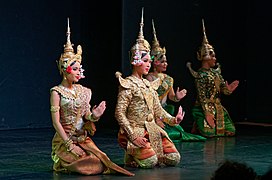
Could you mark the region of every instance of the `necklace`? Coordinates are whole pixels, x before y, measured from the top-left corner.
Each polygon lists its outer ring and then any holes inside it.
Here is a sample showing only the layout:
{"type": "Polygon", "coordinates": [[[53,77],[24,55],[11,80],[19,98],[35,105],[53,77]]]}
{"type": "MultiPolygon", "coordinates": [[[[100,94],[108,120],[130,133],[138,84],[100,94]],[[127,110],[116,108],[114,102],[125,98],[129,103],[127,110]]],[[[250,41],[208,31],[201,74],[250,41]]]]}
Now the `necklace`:
{"type": "Polygon", "coordinates": [[[66,95],[66,97],[71,97],[71,99],[73,99],[74,104],[76,107],[80,107],[82,103],[82,101],[78,95],[77,88],[77,87],[73,85],[72,88],[68,88],[64,86],[61,84],[60,86],[62,90],[63,90],[66,95]]]}
{"type": "Polygon", "coordinates": [[[60,87],[69,95],[70,95],[76,99],[78,97],[76,89],[75,89],[73,85],[71,89],[66,87],[61,84],[60,83],[60,87]]]}

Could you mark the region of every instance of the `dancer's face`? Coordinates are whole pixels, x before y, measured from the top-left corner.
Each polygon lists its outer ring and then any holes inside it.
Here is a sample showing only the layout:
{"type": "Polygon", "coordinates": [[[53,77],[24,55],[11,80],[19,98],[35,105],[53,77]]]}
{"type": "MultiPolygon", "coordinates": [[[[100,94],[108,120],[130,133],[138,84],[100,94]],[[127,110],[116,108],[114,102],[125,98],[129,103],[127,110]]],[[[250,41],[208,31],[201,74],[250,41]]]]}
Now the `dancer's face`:
{"type": "Polygon", "coordinates": [[[149,53],[148,53],[143,57],[142,58],[143,63],[139,66],[137,66],[135,67],[138,73],[142,75],[147,75],[150,69],[151,65],[151,58],[149,53]]]}
{"type": "Polygon", "coordinates": [[[73,62],[75,63],[71,63],[70,68],[71,66],[69,73],[67,72],[65,73],[66,75],[67,80],[70,82],[78,82],[80,78],[80,67],[81,69],[80,64],[79,62],[73,62]]]}
{"type": "Polygon", "coordinates": [[[157,72],[165,72],[167,69],[168,64],[167,59],[165,55],[161,55],[163,56],[159,58],[161,59],[154,60],[154,64],[153,64],[157,72]]]}

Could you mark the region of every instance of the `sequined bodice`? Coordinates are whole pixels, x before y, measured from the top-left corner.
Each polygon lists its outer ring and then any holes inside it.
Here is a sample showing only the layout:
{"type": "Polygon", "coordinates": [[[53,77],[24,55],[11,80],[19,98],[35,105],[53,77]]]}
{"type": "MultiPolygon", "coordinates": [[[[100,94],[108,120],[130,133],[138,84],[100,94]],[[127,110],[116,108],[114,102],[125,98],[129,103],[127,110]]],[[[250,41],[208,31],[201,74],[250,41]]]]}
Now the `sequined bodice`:
{"type": "Polygon", "coordinates": [[[60,95],[60,122],[63,124],[67,124],[65,125],[76,123],[77,129],[80,129],[81,127],[82,122],[82,118],[90,108],[89,102],[91,97],[91,90],[87,88],[77,84],[74,84],[72,89],[69,89],[61,85],[56,86],[51,89],[57,91],[60,95]],[[79,119],[77,119],[77,114],[80,113],[79,119]]]}

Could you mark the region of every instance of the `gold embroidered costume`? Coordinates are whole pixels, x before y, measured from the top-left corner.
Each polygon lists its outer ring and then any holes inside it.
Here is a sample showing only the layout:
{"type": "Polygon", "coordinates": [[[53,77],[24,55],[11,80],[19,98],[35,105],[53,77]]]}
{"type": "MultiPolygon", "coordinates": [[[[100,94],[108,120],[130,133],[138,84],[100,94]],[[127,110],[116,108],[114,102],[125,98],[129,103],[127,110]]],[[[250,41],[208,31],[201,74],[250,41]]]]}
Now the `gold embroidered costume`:
{"type": "MultiPolygon", "coordinates": [[[[54,125],[56,132],[52,140],[52,151],[51,155],[53,162],[53,170],[57,172],[75,172],[86,175],[121,173],[132,177],[134,174],[120,167],[111,161],[106,154],[99,149],[92,140],[91,137],[95,131],[95,127],[93,123],[99,119],[93,116],[90,110],[90,102],[92,94],[90,89],[78,84],[72,84],[72,88],[67,88],[61,84],[50,89],[51,95],[56,93],[59,97],[59,106],[53,105],[51,107],[51,111],[54,125]],[[75,147],[79,148],[84,152],[81,155],[74,152],[75,147]],[[67,135],[68,139],[62,139],[63,131],[67,135]]],[[[70,39],[70,29],[68,24],[67,42],[64,49],[64,52],[58,62],[58,66],[60,70],[60,74],[64,74],[74,61],[81,63],[81,54],[82,50],[80,46],[79,46],[77,54],[74,53],[70,39]]]]}
{"type": "MultiPolygon", "coordinates": [[[[229,91],[221,74],[221,69],[218,63],[218,68],[215,69],[211,67],[207,69],[202,67],[196,73],[191,67],[191,63],[187,63],[188,68],[195,79],[195,81],[197,92],[197,98],[194,106],[192,110],[194,120],[194,126],[192,130],[193,133],[200,133],[204,136],[208,137],[219,136],[231,136],[235,135],[235,127],[227,111],[221,103],[220,96],[222,94],[229,95],[233,92],[229,91]],[[206,120],[206,114],[212,114],[215,118],[215,126],[213,129],[206,120]]],[[[197,53],[197,57],[199,61],[203,61],[203,58],[215,54],[213,46],[210,45],[206,36],[204,24],[203,20],[203,31],[204,35],[202,45],[197,53]]]]}
{"type": "MultiPolygon", "coordinates": [[[[180,161],[180,155],[179,153],[165,131],[154,122],[156,118],[164,119],[168,124],[174,125],[175,116],[174,118],[164,110],[160,104],[156,90],[160,84],[159,80],[151,83],[147,80],[142,78],[136,77],[132,75],[125,78],[125,79],[121,77],[121,73],[117,72],[116,75],[120,83],[116,108],[115,112],[115,116],[120,126],[120,130],[118,136],[118,141],[120,145],[125,151],[125,164],[145,168],[151,168],[159,164],[176,166],[180,161]],[[148,141],[146,147],[139,147],[132,142],[139,137],[145,137],[148,141]]],[[[140,32],[136,43],[131,50],[132,53],[131,64],[135,66],[141,66],[140,62],[142,61],[141,56],[135,56],[142,53],[149,54],[150,46],[148,42],[144,39],[143,32],[143,13],[140,25],[140,32]]]]}
{"type": "MultiPolygon", "coordinates": [[[[148,76],[150,81],[153,81],[157,79],[160,79],[160,85],[156,91],[157,91],[161,105],[169,114],[174,115],[175,110],[175,106],[172,104],[168,104],[167,102],[169,94],[169,93],[172,89],[173,92],[174,79],[170,76],[168,74],[164,74],[162,70],[158,71],[157,67],[158,61],[160,65],[167,63],[166,64],[166,68],[168,64],[166,56],[166,48],[164,47],[162,48],[157,38],[154,22],[152,19],[153,33],[153,40],[152,45],[151,54],[154,60],[153,64],[154,68],[153,67],[154,71],[149,73],[147,76],[148,76]]],[[[165,123],[164,124],[164,128],[163,128],[167,133],[170,138],[173,142],[190,141],[203,141],[207,139],[203,137],[198,135],[192,134],[185,132],[181,125],[171,126],[165,123]]],[[[178,102],[181,100],[177,100],[175,95],[173,100],[172,101],[178,102]]]]}
{"type": "MultiPolygon", "coordinates": [[[[123,79],[120,75],[118,76],[120,84],[117,104],[115,114],[117,120],[120,126],[120,134],[118,135],[123,135],[127,136],[127,146],[123,148],[125,148],[128,155],[132,155],[136,153],[140,148],[136,146],[132,143],[137,137],[145,137],[147,133],[149,138],[151,147],[155,152],[157,158],[162,159],[163,163],[168,163],[168,161],[176,163],[169,165],[175,165],[180,159],[180,154],[176,150],[174,146],[172,152],[167,154],[163,148],[163,138],[167,138],[168,141],[172,142],[165,131],[155,123],[155,119],[164,119],[167,124],[173,125],[174,118],[163,109],[159,101],[158,96],[156,91],[157,87],[158,81],[155,81],[155,84],[151,83],[145,79],[140,79],[133,76],[130,76],[125,79],[123,79]]],[[[150,167],[149,161],[142,166],[150,167]]],[[[155,166],[153,163],[151,166],[155,166]]],[[[157,164],[156,160],[154,163],[157,164]]],[[[121,141],[123,140],[121,137],[121,141]]]]}

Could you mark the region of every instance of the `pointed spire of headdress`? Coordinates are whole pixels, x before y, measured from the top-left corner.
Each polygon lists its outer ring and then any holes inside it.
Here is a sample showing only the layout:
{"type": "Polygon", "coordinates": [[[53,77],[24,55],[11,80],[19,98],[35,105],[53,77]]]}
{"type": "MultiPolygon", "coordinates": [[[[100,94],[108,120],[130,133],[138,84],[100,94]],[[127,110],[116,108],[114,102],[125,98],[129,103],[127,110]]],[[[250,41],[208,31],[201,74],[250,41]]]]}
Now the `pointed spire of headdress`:
{"type": "Polygon", "coordinates": [[[152,56],[165,55],[166,51],[165,47],[163,48],[161,48],[159,42],[157,38],[156,33],[154,22],[153,18],[152,20],[153,36],[152,48],[151,53],[152,56]]]}
{"type": "Polygon", "coordinates": [[[202,19],[202,23],[203,33],[203,42],[201,43],[205,44],[209,44],[206,34],[205,26],[204,21],[204,19],[202,19]]]}
{"type": "Polygon", "coordinates": [[[63,70],[66,71],[66,69],[73,61],[77,61],[77,62],[81,63],[81,61],[82,49],[80,45],[77,46],[77,54],[74,53],[73,44],[71,43],[70,36],[71,34],[69,22],[69,18],[67,18],[67,33],[66,31],[67,40],[66,44],[64,46],[64,53],[62,53],[60,58],[58,62],[58,67],[61,75],[63,70]]]}
{"type": "Polygon", "coordinates": [[[67,34],[66,32],[67,37],[67,41],[65,45],[64,46],[64,50],[65,54],[67,52],[74,52],[72,45],[73,47],[73,45],[70,40],[70,33],[71,35],[69,23],[69,18],[67,18],[67,34]]]}
{"type": "Polygon", "coordinates": [[[140,25],[140,29],[137,41],[138,43],[143,42],[144,38],[143,32],[144,20],[143,16],[144,14],[144,6],[142,9],[142,13],[140,25]]]}
{"type": "Polygon", "coordinates": [[[214,52],[214,47],[213,49],[212,45],[210,45],[207,38],[206,33],[204,22],[204,19],[202,19],[202,25],[203,33],[203,37],[202,46],[200,47],[198,53],[197,51],[197,56],[198,60],[202,61],[203,57],[204,57],[210,54],[210,52],[214,52]]]}
{"type": "Polygon", "coordinates": [[[130,59],[131,63],[135,65],[136,64],[140,64],[138,63],[142,60],[141,59],[142,52],[149,53],[150,49],[150,44],[144,38],[143,32],[144,20],[144,8],[142,8],[142,12],[140,26],[140,30],[138,36],[137,40],[136,38],[136,43],[132,46],[131,50],[131,54],[130,59]]]}
{"type": "Polygon", "coordinates": [[[152,20],[152,24],[153,32],[153,40],[152,49],[156,47],[160,47],[159,41],[157,39],[155,27],[153,18],[152,20]]]}

